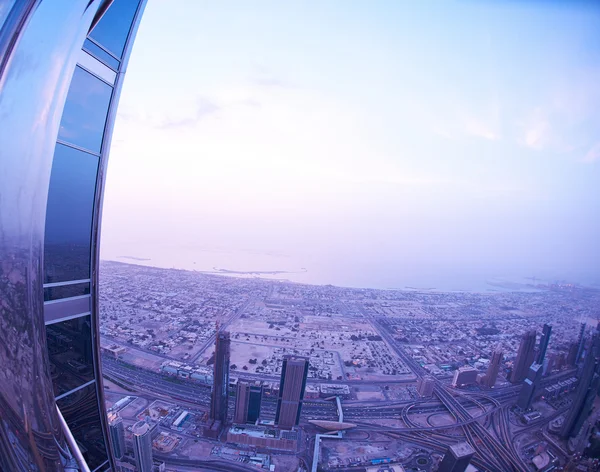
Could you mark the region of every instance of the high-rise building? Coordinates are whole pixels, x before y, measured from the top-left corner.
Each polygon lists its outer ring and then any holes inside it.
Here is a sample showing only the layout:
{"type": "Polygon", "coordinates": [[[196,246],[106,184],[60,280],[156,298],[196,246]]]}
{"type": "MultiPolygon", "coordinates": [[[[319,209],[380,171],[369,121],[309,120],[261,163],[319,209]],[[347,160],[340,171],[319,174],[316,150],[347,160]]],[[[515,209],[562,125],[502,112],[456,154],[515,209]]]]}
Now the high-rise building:
{"type": "Polygon", "coordinates": [[[279,392],[278,399],[275,422],[277,426],[283,429],[290,429],[299,424],[300,417],[308,372],[309,364],[308,358],[304,357],[292,356],[286,355],[283,359],[279,392]]]}
{"type": "Polygon", "coordinates": [[[455,371],[452,383],[452,387],[457,387],[471,385],[475,384],[477,381],[478,370],[472,367],[468,366],[464,366],[459,368],[455,371]]]}
{"type": "Polygon", "coordinates": [[[226,331],[217,331],[215,338],[215,352],[213,370],[213,387],[211,401],[210,419],[214,421],[220,421],[223,426],[227,422],[228,404],[229,373],[230,361],[230,334],[226,331]]]}
{"type": "Polygon", "coordinates": [[[544,324],[541,337],[540,338],[538,353],[536,361],[537,364],[541,364],[543,365],[545,358],[548,345],[551,333],[552,328],[549,324],[544,324]]]}
{"type": "Polygon", "coordinates": [[[144,421],[139,421],[133,425],[132,429],[133,439],[133,444],[134,456],[137,469],[137,472],[152,472],[153,468],[152,443],[151,433],[149,424],[144,421]]]}
{"type": "Polygon", "coordinates": [[[490,388],[494,387],[497,380],[498,375],[503,358],[503,353],[500,347],[497,347],[494,351],[488,367],[486,373],[482,379],[481,383],[486,386],[490,388]]]}
{"type": "Polygon", "coordinates": [[[542,376],[542,372],[543,368],[541,364],[533,363],[530,368],[527,377],[524,381],[520,393],[517,404],[522,410],[528,410],[531,406],[537,389],[542,376]]]}
{"type": "Polygon", "coordinates": [[[124,431],[124,427],[122,418],[116,413],[110,413],[108,417],[109,423],[109,429],[111,442],[115,458],[119,460],[123,458],[126,452],[126,447],[124,431]]]}
{"type": "MultiPolygon", "coordinates": [[[[577,435],[582,425],[589,415],[591,410],[592,404],[597,394],[600,380],[598,373],[598,359],[592,355],[587,355],[584,361],[583,367],[577,388],[575,392],[575,397],[571,406],[565,417],[560,434],[564,438],[573,437],[577,435]]],[[[600,343],[600,337],[596,334],[593,339],[593,345],[600,343]]]]}
{"type": "Polygon", "coordinates": [[[581,322],[580,329],[577,341],[578,349],[577,347],[577,352],[575,360],[575,364],[579,363],[582,357],[584,351],[585,343],[585,334],[586,324],[581,322]]]}
{"type": "Polygon", "coordinates": [[[572,367],[576,365],[577,361],[577,355],[579,347],[579,346],[578,342],[574,342],[569,345],[569,349],[566,361],[567,365],[572,367]]]}
{"type": "Polygon", "coordinates": [[[444,456],[437,469],[438,472],[464,472],[469,465],[471,459],[475,453],[474,449],[466,442],[462,442],[454,445],[449,446],[444,456]]]}
{"type": "Polygon", "coordinates": [[[426,376],[419,379],[417,385],[417,390],[418,394],[422,397],[431,397],[433,394],[435,383],[435,379],[430,376],[426,376]]]}
{"type": "Polygon", "coordinates": [[[237,387],[236,404],[234,418],[234,423],[241,424],[255,424],[260,415],[260,411],[262,398],[262,385],[259,380],[253,384],[243,381],[239,381],[237,387]]]}
{"type": "Polygon", "coordinates": [[[98,294],[99,227],[101,222],[104,181],[118,101],[137,28],[146,0],[38,0],[0,2],[0,116],[5,117],[0,128],[0,252],[2,259],[0,279],[1,323],[0,335],[2,378],[0,385],[0,415],[3,421],[3,437],[11,440],[0,441],[0,471],[54,470],[74,458],[94,470],[115,469],[109,437],[100,360],[98,294]]]}
{"type": "Polygon", "coordinates": [[[518,352],[513,367],[510,379],[511,383],[517,383],[523,381],[527,374],[529,368],[533,362],[534,358],[534,352],[536,340],[536,330],[532,330],[525,333],[522,337],[518,352]]]}

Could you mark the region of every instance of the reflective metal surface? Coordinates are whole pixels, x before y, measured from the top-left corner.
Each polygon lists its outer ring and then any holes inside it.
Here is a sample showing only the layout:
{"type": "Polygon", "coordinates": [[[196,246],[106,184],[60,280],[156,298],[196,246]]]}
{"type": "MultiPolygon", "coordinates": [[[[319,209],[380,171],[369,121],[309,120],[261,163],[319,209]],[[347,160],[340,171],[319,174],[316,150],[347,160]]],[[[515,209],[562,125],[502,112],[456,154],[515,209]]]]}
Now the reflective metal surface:
{"type": "Polygon", "coordinates": [[[77,55],[99,3],[86,0],[43,0],[15,2],[9,12],[2,10],[0,35],[0,176],[0,469],[12,472],[65,470],[69,459],[64,452],[68,450],[56,411],[51,380],[43,314],[42,256],[46,203],[53,154],[61,116],[77,55]]]}

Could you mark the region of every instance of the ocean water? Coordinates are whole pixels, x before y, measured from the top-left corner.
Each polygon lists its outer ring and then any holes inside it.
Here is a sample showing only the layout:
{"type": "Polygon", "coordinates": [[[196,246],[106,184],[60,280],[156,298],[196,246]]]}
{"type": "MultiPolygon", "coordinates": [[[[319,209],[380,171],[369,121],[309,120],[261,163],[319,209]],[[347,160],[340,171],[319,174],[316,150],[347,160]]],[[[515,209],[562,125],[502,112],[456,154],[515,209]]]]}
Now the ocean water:
{"type": "Polygon", "coordinates": [[[483,292],[532,290],[531,285],[548,282],[542,279],[531,279],[529,274],[486,273],[462,268],[407,266],[390,257],[361,257],[357,255],[341,255],[334,252],[321,254],[295,254],[214,247],[175,245],[152,245],[136,243],[102,248],[101,259],[155,267],[181,269],[239,277],[250,277],[290,281],[307,284],[324,285],[328,284],[345,287],[387,289],[483,292]]]}

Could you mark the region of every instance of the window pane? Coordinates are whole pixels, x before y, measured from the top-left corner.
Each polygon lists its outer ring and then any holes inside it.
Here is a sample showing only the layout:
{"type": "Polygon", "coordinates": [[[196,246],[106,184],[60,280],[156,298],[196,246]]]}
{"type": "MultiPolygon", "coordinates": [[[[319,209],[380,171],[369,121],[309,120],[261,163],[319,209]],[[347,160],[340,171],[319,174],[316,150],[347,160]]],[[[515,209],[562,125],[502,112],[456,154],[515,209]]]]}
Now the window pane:
{"type": "Polygon", "coordinates": [[[93,470],[100,466],[108,459],[100,420],[95,384],[92,384],[57,401],[57,404],[61,411],[90,469],[93,470]]]}
{"type": "Polygon", "coordinates": [[[112,87],[81,68],[76,66],[69,90],[59,130],[59,139],[91,151],[99,153],[101,149],[101,144],[112,91],[112,87]]]}
{"type": "Polygon", "coordinates": [[[82,295],[86,295],[90,293],[90,283],[73,284],[63,286],[44,288],[44,301],[47,301],[60,299],[73,297],[82,295]]]}
{"type": "Polygon", "coordinates": [[[51,373],[54,386],[55,396],[61,395],[94,379],[92,352],[91,319],[90,315],[80,317],[46,326],[47,340],[51,366],[51,373]]]}
{"type": "Polygon", "coordinates": [[[119,61],[106,52],[98,46],[92,42],[87,39],[85,40],[83,49],[114,70],[118,71],[119,61]]]}
{"type": "Polygon", "coordinates": [[[57,143],[54,157],[50,182],[46,218],[45,241],[45,283],[85,279],[90,278],[90,244],[93,208],[98,164],[97,157],[57,143]]]}
{"type": "Polygon", "coordinates": [[[114,0],[112,4],[96,26],[89,35],[92,38],[116,56],[121,58],[123,53],[126,40],[139,2],[134,0],[114,0]]]}

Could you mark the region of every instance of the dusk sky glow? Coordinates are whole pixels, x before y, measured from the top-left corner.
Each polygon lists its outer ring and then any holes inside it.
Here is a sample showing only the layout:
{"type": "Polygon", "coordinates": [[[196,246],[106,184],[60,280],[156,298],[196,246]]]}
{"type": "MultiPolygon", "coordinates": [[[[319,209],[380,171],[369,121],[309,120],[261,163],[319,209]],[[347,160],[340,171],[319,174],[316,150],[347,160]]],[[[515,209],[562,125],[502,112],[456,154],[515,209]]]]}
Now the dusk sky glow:
{"type": "Polygon", "coordinates": [[[196,2],[149,1],[133,50],[119,108],[108,173],[103,226],[103,257],[130,255],[152,258],[166,246],[283,254],[312,271],[311,260],[324,275],[313,281],[384,286],[394,283],[395,271],[402,272],[401,282],[430,277],[513,276],[572,277],[583,282],[598,282],[600,227],[600,9],[587,3],[501,2],[196,2]],[[379,273],[382,278],[340,279],[334,272],[379,273]]]}

